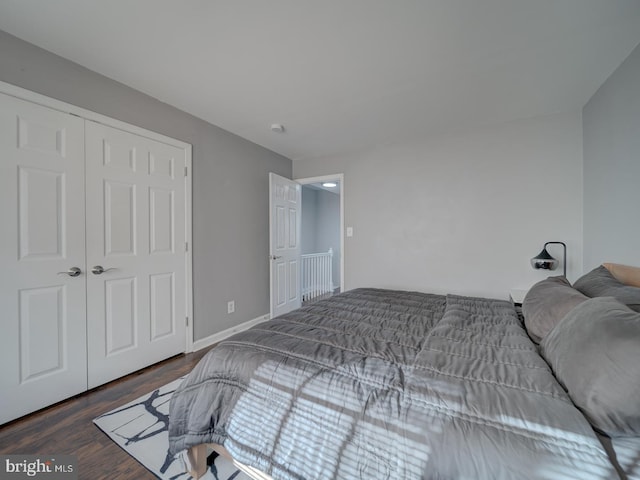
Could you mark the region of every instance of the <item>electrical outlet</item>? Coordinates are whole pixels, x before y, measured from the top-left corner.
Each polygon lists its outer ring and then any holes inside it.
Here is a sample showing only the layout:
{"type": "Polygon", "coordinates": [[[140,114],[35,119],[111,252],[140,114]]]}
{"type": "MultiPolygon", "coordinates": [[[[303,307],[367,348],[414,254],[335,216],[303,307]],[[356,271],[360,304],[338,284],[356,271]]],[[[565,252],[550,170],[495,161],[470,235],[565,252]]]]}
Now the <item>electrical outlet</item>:
{"type": "Polygon", "coordinates": [[[228,314],[234,313],[235,311],[235,301],[229,301],[227,305],[228,314]]]}

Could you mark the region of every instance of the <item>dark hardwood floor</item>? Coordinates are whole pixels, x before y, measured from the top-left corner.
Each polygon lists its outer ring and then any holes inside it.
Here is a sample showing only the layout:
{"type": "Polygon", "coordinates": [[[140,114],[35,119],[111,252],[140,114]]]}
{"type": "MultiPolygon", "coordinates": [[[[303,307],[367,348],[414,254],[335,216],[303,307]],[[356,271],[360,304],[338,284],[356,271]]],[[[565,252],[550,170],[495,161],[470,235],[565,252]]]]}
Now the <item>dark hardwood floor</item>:
{"type": "Polygon", "coordinates": [[[178,356],[129,375],[105,385],[12,422],[0,427],[0,454],[47,454],[76,455],[78,459],[78,471],[80,479],[152,479],[156,477],[120,448],[91,422],[94,418],[174,380],[190,371],[205,353],[209,349],[204,349],[195,353],[178,356]]]}

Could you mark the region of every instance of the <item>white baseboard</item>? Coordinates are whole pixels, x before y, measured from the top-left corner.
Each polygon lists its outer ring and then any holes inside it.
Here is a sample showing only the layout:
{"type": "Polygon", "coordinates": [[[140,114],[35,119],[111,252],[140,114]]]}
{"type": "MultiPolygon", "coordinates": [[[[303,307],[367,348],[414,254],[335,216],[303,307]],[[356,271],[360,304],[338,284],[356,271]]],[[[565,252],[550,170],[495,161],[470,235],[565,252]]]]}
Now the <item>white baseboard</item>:
{"type": "Polygon", "coordinates": [[[270,314],[266,314],[245,322],[222,331],[199,340],[194,341],[193,344],[192,351],[197,351],[201,349],[206,348],[227,338],[234,334],[248,329],[257,324],[270,319],[270,314]]]}

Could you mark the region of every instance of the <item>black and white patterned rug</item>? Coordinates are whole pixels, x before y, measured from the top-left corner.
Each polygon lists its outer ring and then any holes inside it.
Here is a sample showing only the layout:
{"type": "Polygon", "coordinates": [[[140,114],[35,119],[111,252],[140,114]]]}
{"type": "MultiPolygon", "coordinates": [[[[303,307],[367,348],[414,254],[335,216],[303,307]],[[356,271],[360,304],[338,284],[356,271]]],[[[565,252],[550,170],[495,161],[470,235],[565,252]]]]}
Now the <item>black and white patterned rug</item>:
{"type": "MultiPolygon", "coordinates": [[[[174,458],[168,454],[168,437],[169,403],[171,396],[182,380],[182,377],[162,387],[127,404],[95,418],[93,422],[115,442],[159,478],[170,480],[188,480],[193,478],[183,471],[183,464],[181,460],[174,458]]],[[[240,471],[228,460],[214,452],[207,458],[208,470],[203,479],[210,480],[251,480],[246,474],[240,471]]]]}

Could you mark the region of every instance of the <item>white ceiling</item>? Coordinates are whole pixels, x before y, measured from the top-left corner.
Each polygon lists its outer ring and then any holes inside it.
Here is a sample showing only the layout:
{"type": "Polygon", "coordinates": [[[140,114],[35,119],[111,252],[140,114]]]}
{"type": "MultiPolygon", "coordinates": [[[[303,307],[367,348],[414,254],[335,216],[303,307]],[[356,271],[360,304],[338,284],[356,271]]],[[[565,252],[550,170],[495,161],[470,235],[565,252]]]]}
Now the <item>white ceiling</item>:
{"type": "Polygon", "coordinates": [[[92,69],[295,160],[337,154],[433,134],[580,108],[640,41],[640,0],[119,0],[0,0],[0,29],[92,69]],[[271,133],[271,123],[285,124],[285,134],[271,133]]]}
{"type": "Polygon", "coordinates": [[[323,182],[316,183],[310,184],[305,184],[301,187],[305,188],[309,188],[315,190],[322,190],[333,194],[340,195],[340,182],[336,180],[330,180],[337,185],[334,187],[327,187],[323,186],[323,182]]]}

